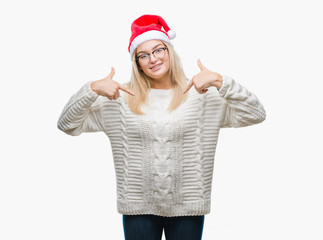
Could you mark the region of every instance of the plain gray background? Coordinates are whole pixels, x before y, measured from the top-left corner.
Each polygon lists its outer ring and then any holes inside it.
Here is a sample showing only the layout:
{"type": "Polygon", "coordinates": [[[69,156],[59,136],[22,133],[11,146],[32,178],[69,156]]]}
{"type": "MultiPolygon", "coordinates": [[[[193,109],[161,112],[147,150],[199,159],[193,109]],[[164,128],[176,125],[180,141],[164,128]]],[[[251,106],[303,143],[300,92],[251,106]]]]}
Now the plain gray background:
{"type": "Polygon", "coordinates": [[[32,1],[0,1],[1,42],[0,47],[1,100],[0,203],[0,239],[5,240],[31,239],[36,240],[52,240],[123,239],[121,215],[117,213],[114,167],[109,139],[102,133],[83,134],[78,137],[71,137],[58,130],[56,124],[61,111],[72,94],[88,81],[101,79],[109,73],[112,66],[116,69],[115,80],[123,84],[130,79],[131,61],[127,50],[130,34],[130,23],[142,14],[157,14],[162,16],[178,36],[172,41],[181,58],[186,74],[190,78],[199,72],[196,62],[198,58],[211,70],[230,76],[256,94],[264,105],[267,113],[267,119],[262,124],[240,129],[225,129],[221,131],[215,159],[211,213],[205,217],[204,240],[227,240],[246,239],[250,240],[323,239],[322,152],[322,41],[322,12],[318,1],[289,1],[285,0],[259,1],[254,0],[196,1],[88,1],[32,1]]]}

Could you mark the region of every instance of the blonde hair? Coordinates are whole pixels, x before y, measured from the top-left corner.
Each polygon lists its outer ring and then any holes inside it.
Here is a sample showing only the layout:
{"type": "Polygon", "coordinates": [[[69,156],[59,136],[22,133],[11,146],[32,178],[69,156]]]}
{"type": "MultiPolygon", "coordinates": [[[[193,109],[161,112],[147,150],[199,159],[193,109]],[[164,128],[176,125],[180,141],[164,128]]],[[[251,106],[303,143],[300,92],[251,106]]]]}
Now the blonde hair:
{"type": "MultiPolygon", "coordinates": [[[[130,94],[125,94],[125,98],[131,110],[136,114],[141,115],[145,115],[141,110],[141,106],[146,103],[147,98],[150,87],[151,89],[151,84],[150,79],[144,72],[140,70],[137,62],[135,58],[137,54],[133,54],[132,75],[130,82],[125,85],[136,94],[133,96],[128,95],[130,94]]],[[[169,72],[171,79],[173,87],[173,96],[171,101],[167,110],[170,112],[176,109],[179,105],[185,101],[187,97],[187,93],[183,95],[182,91],[187,87],[188,81],[184,73],[180,59],[178,55],[175,51],[171,45],[166,42],[162,41],[163,44],[167,47],[170,60],[170,67],[169,72]]]]}

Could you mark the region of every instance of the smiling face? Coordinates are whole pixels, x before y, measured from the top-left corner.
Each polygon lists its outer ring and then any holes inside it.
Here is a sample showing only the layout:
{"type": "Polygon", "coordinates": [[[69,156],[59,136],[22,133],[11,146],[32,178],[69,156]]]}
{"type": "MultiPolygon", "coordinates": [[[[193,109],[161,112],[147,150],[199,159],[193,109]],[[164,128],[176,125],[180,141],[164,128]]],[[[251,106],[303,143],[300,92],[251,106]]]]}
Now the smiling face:
{"type": "Polygon", "coordinates": [[[137,47],[136,52],[136,56],[140,58],[137,60],[140,71],[141,70],[149,77],[154,80],[163,80],[169,78],[170,60],[167,48],[166,50],[160,49],[166,46],[159,40],[149,40],[144,42],[137,47]],[[141,58],[145,54],[150,54],[145,58],[141,58]],[[152,54],[153,51],[156,54],[152,54]]]}

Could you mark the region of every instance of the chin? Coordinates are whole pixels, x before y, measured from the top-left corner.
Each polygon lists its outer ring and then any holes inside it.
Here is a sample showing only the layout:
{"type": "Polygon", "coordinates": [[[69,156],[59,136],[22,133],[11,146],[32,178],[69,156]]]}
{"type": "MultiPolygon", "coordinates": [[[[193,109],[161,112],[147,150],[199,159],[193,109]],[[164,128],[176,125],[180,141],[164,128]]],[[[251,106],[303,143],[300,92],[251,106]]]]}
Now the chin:
{"type": "Polygon", "coordinates": [[[163,78],[166,74],[164,71],[160,73],[151,73],[150,72],[149,77],[155,79],[159,79],[163,78]]]}

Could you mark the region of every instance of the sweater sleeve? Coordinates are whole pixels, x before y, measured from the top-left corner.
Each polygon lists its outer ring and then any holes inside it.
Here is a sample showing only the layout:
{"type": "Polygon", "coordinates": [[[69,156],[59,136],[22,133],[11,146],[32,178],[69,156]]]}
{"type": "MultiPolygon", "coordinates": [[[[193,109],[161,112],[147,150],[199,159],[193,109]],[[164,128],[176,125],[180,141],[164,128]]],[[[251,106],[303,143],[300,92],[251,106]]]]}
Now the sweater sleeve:
{"type": "Polygon", "coordinates": [[[222,126],[220,127],[243,127],[259,123],[265,120],[266,114],[263,106],[256,96],[256,95],[251,92],[247,89],[236,82],[231,78],[227,76],[223,76],[223,84],[219,90],[219,94],[224,100],[222,126]]]}
{"type": "Polygon", "coordinates": [[[104,130],[104,125],[102,116],[101,97],[94,92],[92,90],[90,86],[91,82],[88,82],[76,93],[73,95],[65,106],[61,114],[57,123],[58,130],[59,129],[67,134],[74,136],[77,136],[84,132],[96,132],[104,130]]]}

